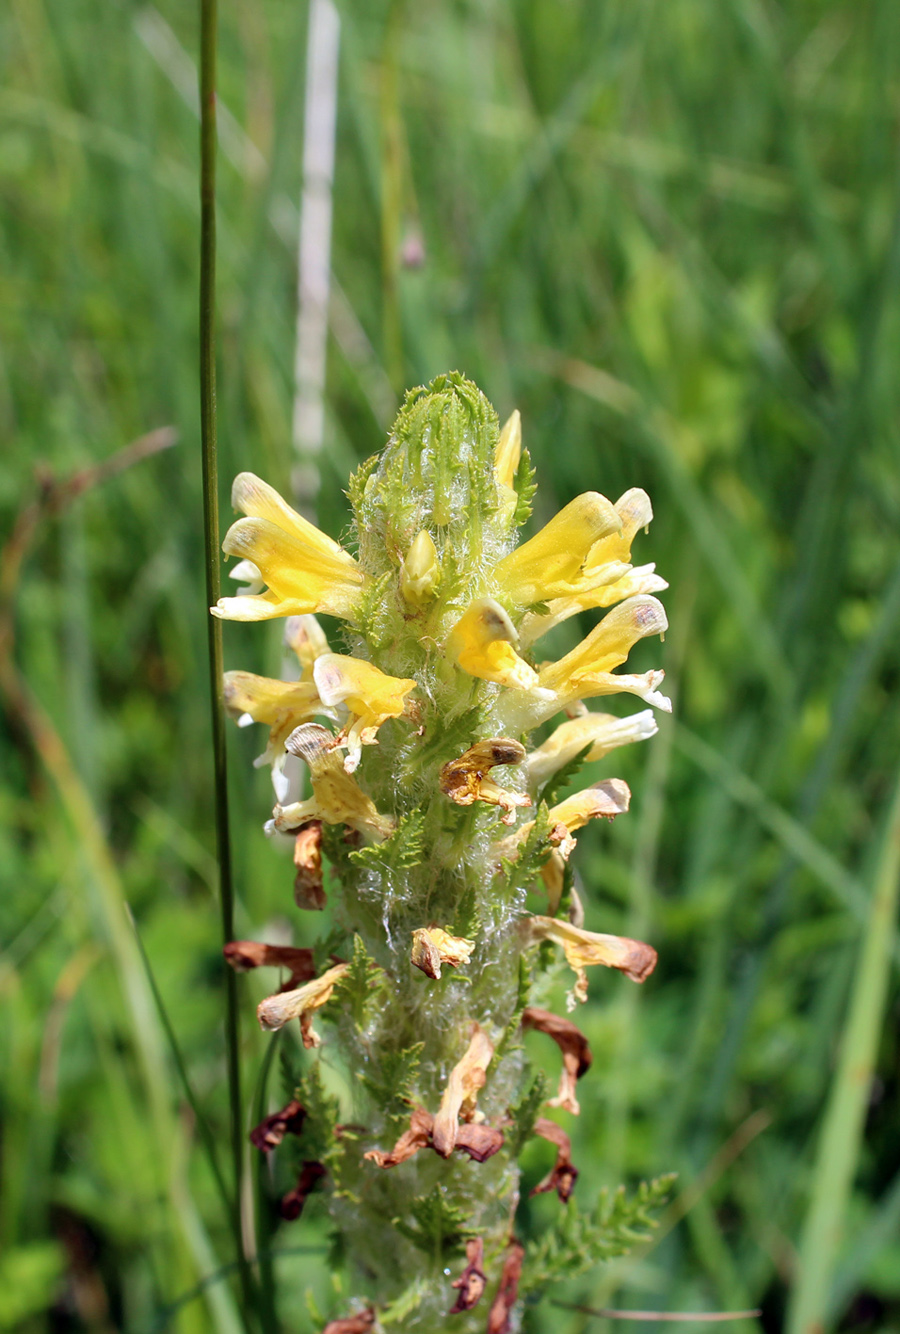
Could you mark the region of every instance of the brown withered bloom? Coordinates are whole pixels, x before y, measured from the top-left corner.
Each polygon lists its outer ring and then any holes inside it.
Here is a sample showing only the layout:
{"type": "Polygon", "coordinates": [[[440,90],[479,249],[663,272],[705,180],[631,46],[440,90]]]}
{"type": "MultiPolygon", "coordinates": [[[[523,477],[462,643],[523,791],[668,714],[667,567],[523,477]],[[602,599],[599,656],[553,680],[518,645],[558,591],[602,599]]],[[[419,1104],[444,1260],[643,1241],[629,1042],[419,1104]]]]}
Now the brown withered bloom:
{"type": "Polygon", "coordinates": [[[472,1026],[470,1042],[464,1055],[451,1072],[433,1128],[433,1140],[436,1151],[443,1157],[449,1157],[455,1146],[459,1131],[459,1118],[470,1122],[476,1109],[477,1092],[485,1083],[487,1069],[493,1057],[493,1044],[480,1026],[475,1022],[472,1026]]]}
{"type": "Polygon", "coordinates": [[[349,968],[348,963],[339,963],[318,977],[315,977],[298,988],[277,993],[263,1000],[257,1008],[257,1016],[261,1027],[266,1031],[275,1031],[294,1018],[299,1018],[303,1044],[308,1049],[319,1046],[320,1038],[312,1027],[314,1013],[330,999],[336,984],[349,968]]]}
{"type": "MultiPolygon", "coordinates": [[[[387,1169],[406,1161],[421,1149],[427,1148],[436,1149],[433,1137],[435,1118],[422,1108],[415,1108],[411,1114],[409,1127],[400,1137],[389,1153],[374,1149],[366,1152],[364,1158],[374,1162],[380,1167],[387,1169]]],[[[453,1148],[466,1154],[476,1162],[484,1162],[503,1146],[504,1138],[502,1131],[482,1123],[464,1123],[458,1126],[453,1148]]],[[[441,1155],[447,1157],[449,1152],[441,1155]]]]}
{"type": "Polygon", "coordinates": [[[294,884],[294,898],[298,908],[319,911],[324,909],[327,901],[323,885],[322,858],[322,821],[312,820],[302,827],[296,834],[293,856],[296,873],[294,884]]]}
{"type": "Polygon", "coordinates": [[[413,940],[411,954],[411,963],[434,980],[440,979],[442,966],[446,964],[454,968],[468,963],[474,947],[474,942],[460,937],[453,936],[440,927],[432,926],[425,928],[418,928],[412,932],[413,940]]]}
{"type": "Polygon", "coordinates": [[[490,1308],[485,1334],[509,1334],[511,1326],[511,1316],[518,1294],[518,1286],[525,1254],[524,1247],[516,1240],[512,1238],[504,1264],[498,1289],[490,1308]]]}
{"type": "Polygon", "coordinates": [[[513,823],[516,808],[531,806],[531,799],[525,794],[518,794],[502,788],[486,776],[494,766],[520,764],[526,757],[526,748],[514,739],[499,737],[478,742],[456,759],[448,762],[441,769],[439,782],[442,791],[456,804],[466,806],[478,801],[499,806],[503,811],[502,821],[507,824],[513,823]]]}
{"type": "Polygon", "coordinates": [[[453,1281],[452,1287],[459,1290],[455,1305],[450,1309],[449,1314],[459,1313],[472,1309],[482,1297],[487,1282],[483,1267],[483,1241],[481,1237],[472,1237],[466,1243],[466,1254],[467,1264],[460,1277],[453,1281]]]}
{"type": "Polygon", "coordinates": [[[579,1172],[572,1162],[570,1137],[560,1126],[546,1118],[537,1118],[534,1127],[534,1133],[554,1144],[557,1149],[557,1159],[550,1173],[530,1191],[532,1195],[556,1190],[560,1200],[565,1203],[570,1197],[579,1172]]]}
{"type": "Polygon", "coordinates": [[[355,1315],[330,1321],[323,1329],[322,1334],[365,1334],[373,1328],[375,1321],[375,1312],[373,1308],[369,1308],[355,1315]]]}
{"type": "Polygon", "coordinates": [[[536,1007],[528,1007],[523,1011],[521,1020],[523,1029],[529,1028],[545,1033],[555,1041],[562,1052],[563,1064],[558,1093],[548,1104],[553,1107],[560,1107],[577,1116],[580,1112],[576,1091],[576,1082],[591,1066],[592,1054],[586,1038],[572,1021],[536,1007]]]}
{"type": "Polygon", "coordinates": [[[318,1161],[304,1161],[295,1187],[283,1196],[280,1203],[280,1215],[287,1221],[293,1221],[299,1218],[309,1195],[318,1183],[326,1174],[326,1168],[318,1161]]]}
{"type": "Polygon", "coordinates": [[[279,967],[288,970],[289,976],[281,990],[289,990],[315,977],[315,965],[313,951],[309,949],[265,944],[259,941],[231,941],[223,947],[223,956],[236,972],[248,971],[263,966],[279,967]]]}
{"type": "Polygon", "coordinates": [[[300,1102],[293,1098],[285,1107],[263,1119],[250,1133],[249,1139],[255,1147],[264,1152],[270,1152],[282,1142],[286,1134],[300,1135],[306,1116],[306,1111],[300,1102]]]}

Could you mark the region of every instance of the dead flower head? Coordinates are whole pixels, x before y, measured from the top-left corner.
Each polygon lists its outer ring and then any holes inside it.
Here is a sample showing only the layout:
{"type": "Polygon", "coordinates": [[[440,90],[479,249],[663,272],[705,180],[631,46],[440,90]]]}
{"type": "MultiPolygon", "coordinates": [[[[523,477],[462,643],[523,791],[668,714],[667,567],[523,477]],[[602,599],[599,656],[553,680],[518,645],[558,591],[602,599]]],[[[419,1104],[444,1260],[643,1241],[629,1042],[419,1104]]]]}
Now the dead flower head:
{"type": "Polygon", "coordinates": [[[493,1056],[494,1046],[484,1031],[477,1023],[473,1025],[469,1044],[463,1057],[452,1070],[434,1123],[433,1138],[435,1150],[443,1157],[449,1157],[456,1145],[459,1129],[459,1119],[471,1121],[476,1109],[477,1094],[485,1082],[487,1069],[493,1056]]]}
{"type": "Polygon", "coordinates": [[[548,1035],[561,1049],[563,1065],[558,1094],[549,1102],[549,1106],[562,1108],[576,1115],[581,1112],[576,1092],[576,1082],[589,1069],[592,1062],[592,1054],[586,1038],[572,1021],[536,1007],[527,1007],[522,1014],[522,1027],[534,1029],[548,1035]]]}
{"type": "Polygon", "coordinates": [[[411,957],[411,963],[432,979],[440,979],[442,965],[446,964],[454,968],[468,964],[474,945],[473,941],[453,936],[439,926],[414,929],[411,957]]]}

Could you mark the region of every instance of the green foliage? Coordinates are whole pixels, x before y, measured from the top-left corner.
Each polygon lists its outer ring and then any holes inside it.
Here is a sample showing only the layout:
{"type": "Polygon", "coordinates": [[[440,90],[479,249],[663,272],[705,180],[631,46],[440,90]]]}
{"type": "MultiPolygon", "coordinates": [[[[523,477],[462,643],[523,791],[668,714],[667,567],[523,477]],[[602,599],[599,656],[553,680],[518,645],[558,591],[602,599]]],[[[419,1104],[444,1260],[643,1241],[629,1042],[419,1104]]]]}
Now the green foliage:
{"type": "Polygon", "coordinates": [[[347,497],[354,515],[358,515],[362,507],[367,483],[377,469],[380,459],[380,454],[376,452],[363,461],[357,469],[351,474],[346,492],[347,497]]]}
{"type": "Polygon", "coordinates": [[[594,1210],[589,1213],[580,1212],[573,1198],[560,1212],[557,1224],[538,1241],[527,1246],[520,1287],[522,1295],[537,1291],[556,1281],[577,1276],[599,1262],[627,1254],[634,1246],[647,1241],[658,1224],[654,1214],[666,1203],[675,1175],[665,1175],[649,1182],[642,1182],[630,1197],[622,1186],[610,1193],[604,1190],[594,1210]]]}
{"type": "Polygon", "coordinates": [[[510,1110],[514,1125],[505,1131],[505,1145],[511,1157],[517,1158],[524,1145],[533,1133],[535,1122],[539,1116],[547,1095],[547,1077],[543,1071],[537,1071],[528,1087],[520,1099],[510,1110]]]}
{"type": "Polygon", "coordinates": [[[361,1030],[367,1025],[373,1006],[377,1006],[384,995],[386,986],[384,973],[370,956],[360,936],[355,934],[353,944],[353,955],[348,969],[335,985],[334,996],[342,1008],[349,1012],[357,1028],[361,1030]]]}
{"type": "Polygon", "coordinates": [[[420,809],[414,809],[400,819],[394,832],[382,842],[351,851],[348,858],[354,865],[375,871],[382,872],[386,870],[401,871],[410,869],[420,863],[422,855],[425,812],[420,809]]]}
{"type": "Polygon", "coordinates": [[[0,1259],[0,1330],[11,1330],[49,1308],[55,1301],[55,1290],[64,1273],[65,1257],[61,1247],[57,1242],[43,1241],[8,1249],[0,1259]]]}
{"type": "Polygon", "coordinates": [[[408,1211],[413,1223],[404,1218],[396,1218],[393,1223],[397,1230],[421,1250],[439,1262],[459,1251],[462,1247],[467,1231],[466,1227],[467,1217],[466,1211],[448,1201],[445,1188],[440,1185],[436,1185],[428,1194],[415,1198],[410,1202],[408,1211]]]}
{"type": "Polygon", "coordinates": [[[322,1078],[320,1061],[315,1061],[301,1078],[296,1090],[296,1096],[307,1112],[301,1133],[297,1140],[297,1158],[320,1162],[328,1168],[340,1155],[340,1144],[335,1130],[340,1118],[340,1105],[338,1099],[325,1089],[322,1078]]]}
{"type": "Polygon", "coordinates": [[[496,1058],[508,1051],[515,1043],[520,1035],[522,1013],[528,1004],[531,992],[532,972],[528,959],[523,952],[518,961],[517,992],[513,1011],[496,1048],[496,1058]]]}
{"type": "Polygon", "coordinates": [[[378,1317],[380,1325],[389,1325],[398,1323],[414,1312],[420,1306],[432,1287],[431,1279],[424,1277],[418,1277],[405,1289],[403,1293],[380,1312],[378,1317]]]}
{"type": "Polygon", "coordinates": [[[377,1066],[359,1074],[359,1078],[367,1090],[374,1104],[389,1122],[408,1122],[410,1105],[414,1101],[416,1077],[425,1043],[420,1042],[401,1050],[397,1046],[388,1050],[382,1049],[377,1066]]]}
{"type": "Polygon", "coordinates": [[[515,857],[504,860],[501,875],[504,891],[513,886],[524,887],[534,881],[539,875],[552,850],[548,837],[551,830],[548,805],[542,800],[538,805],[530,830],[518,846],[515,857]]]}

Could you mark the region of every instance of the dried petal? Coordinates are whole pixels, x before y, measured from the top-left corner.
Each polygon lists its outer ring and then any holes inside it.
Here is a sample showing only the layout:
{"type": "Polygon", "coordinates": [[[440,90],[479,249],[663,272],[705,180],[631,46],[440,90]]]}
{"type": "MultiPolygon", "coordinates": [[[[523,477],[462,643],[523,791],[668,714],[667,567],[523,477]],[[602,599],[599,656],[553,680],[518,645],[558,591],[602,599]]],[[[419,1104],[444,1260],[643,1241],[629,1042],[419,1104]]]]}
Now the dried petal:
{"type": "Polygon", "coordinates": [[[324,1327],[322,1334],[365,1334],[372,1329],[375,1323],[375,1312],[373,1308],[369,1308],[355,1315],[331,1321],[324,1327]]]}
{"type": "Polygon", "coordinates": [[[471,1120],[475,1112],[477,1093],[485,1082],[487,1069],[493,1056],[493,1044],[485,1033],[476,1022],[472,1027],[470,1042],[464,1055],[451,1072],[433,1128],[434,1147],[441,1156],[449,1157],[456,1144],[459,1128],[458,1119],[471,1120]]]}
{"type": "Polygon", "coordinates": [[[411,962],[428,976],[434,979],[440,979],[442,963],[455,967],[468,964],[475,942],[466,939],[453,936],[440,927],[433,926],[426,928],[419,928],[412,932],[413,940],[411,958],[411,962]]]}
{"type": "Polygon", "coordinates": [[[534,916],[525,920],[524,929],[528,945],[549,939],[563,946],[567,961],[577,975],[573,998],[583,1002],[587,995],[587,980],[584,968],[589,965],[600,964],[617,969],[636,982],[643,982],[653,970],[657,961],[657,953],[650,945],[632,939],[586,931],[565,921],[541,916],[534,916]]]}
{"type": "Polygon", "coordinates": [[[480,1122],[464,1123],[457,1127],[455,1151],[464,1152],[473,1160],[480,1163],[490,1158],[503,1146],[504,1136],[501,1130],[480,1122]]]}
{"type": "Polygon", "coordinates": [[[549,1102],[550,1106],[562,1108],[576,1115],[581,1112],[576,1093],[576,1082],[589,1069],[592,1062],[592,1054],[587,1040],[574,1023],[550,1012],[536,1007],[527,1007],[522,1014],[522,1029],[530,1028],[544,1033],[554,1040],[562,1051],[563,1069],[557,1096],[549,1102]]]}
{"type": "Polygon", "coordinates": [[[312,910],[323,910],[327,901],[323,886],[322,859],[322,820],[313,820],[300,829],[296,836],[293,857],[296,873],[294,884],[294,899],[299,908],[312,910]]]}
{"type": "Polygon", "coordinates": [[[500,737],[479,741],[456,759],[448,762],[442,767],[439,780],[441,789],[454,803],[461,805],[470,805],[479,800],[499,806],[504,810],[504,823],[512,823],[516,807],[531,806],[531,799],[525,794],[517,794],[501,788],[485,776],[494,766],[518,764],[525,760],[526,752],[522,744],[510,738],[500,737]]]}
{"type": "Polygon", "coordinates": [[[504,1264],[498,1289],[490,1309],[485,1334],[509,1334],[511,1327],[511,1316],[518,1294],[518,1286],[525,1254],[524,1246],[512,1238],[504,1264]]]}
{"type": "Polygon", "coordinates": [[[304,1161],[295,1187],[284,1195],[280,1203],[280,1211],[282,1218],[288,1221],[296,1220],[301,1214],[307,1198],[317,1184],[326,1174],[326,1168],[318,1161],[304,1161]]]}
{"type": "Polygon", "coordinates": [[[555,1190],[563,1203],[567,1202],[570,1197],[579,1173],[572,1162],[570,1137],[560,1126],[546,1118],[538,1118],[534,1125],[534,1133],[554,1144],[557,1148],[557,1159],[550,1173],[530,1191],[531,1195],[555,1190]]]}
{"type": "Polygon", "coordinates": [[[270,945],[254,941],[234,941],[224,945],[223,954],[227,962],[239,973],[263,966],[281,967],[288,970],[290,975],[283,991],[315,977],[314,955],[312,949],[270,945]]]}
{"type": "Polygon", "coordinates": [[[365,1159],[375,1162],[379,1167],[390,1168],[406,1161],[421,1149],[430,1146],[434,1119],[431,1114],[421,1108],[414,1108],[410,1118],[410,1126],[399,1138],[391,1151],[387,1153],[374,1149],[365,1153],[365,1159]]]}
{"type": "Polygon", "coordinates": [[[451,1287],[459,1290],[455,1305],[451,1309],[449,1314],[459,1313],[472,1309],[482,1297],[487,1282],[483,1267],[483,1240],[479,1237],[473,1237],[466,1241],[466,1256],[467,1264],[459,1278],[453,1281],[451,1287]]]}
{"type": "Polygon", "coordinates": [[[312,1028],[312,1014],[330,999],[335,985],[348,970],[350,964],[342,963],[329,969],[325,973],[297,989],[275,994],[262,1002],[256,1010],[261,1027],[268,1031],[275,1031],[294,1018],[300,1018],[302,1040],[305,1047],[310,1048],[320,1045],[320,1039],[312,1028]]]}
{"type": "Polygon", "coordinates": [[[306,1111],[300,1102],[295,1099],[289,1102],[284,1108],[268,1116],[251,1131],[249,1138],[254,1146],[264,1152],[269,1152],[279,1145],[287,1133],[299,1135],[306,1118],[306,1111]]]}

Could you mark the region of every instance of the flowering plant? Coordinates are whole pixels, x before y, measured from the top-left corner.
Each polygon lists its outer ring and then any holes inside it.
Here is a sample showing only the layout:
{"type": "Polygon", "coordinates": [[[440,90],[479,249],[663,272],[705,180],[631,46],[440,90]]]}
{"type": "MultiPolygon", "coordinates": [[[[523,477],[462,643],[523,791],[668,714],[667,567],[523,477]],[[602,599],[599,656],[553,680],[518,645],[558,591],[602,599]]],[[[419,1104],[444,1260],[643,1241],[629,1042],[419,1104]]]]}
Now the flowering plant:
{"type": "Polygon", "coordinates": [[[455,373],[408,394],[383,452],[363,465],[350,483],[357,556],[323,534],[251,473],[235,479],[233,503],[242,513],[223,543],[248,587],[212,608],[215,615],[240,621],[286,617],[286,641],[297,657],[298,679],[287,683],[232,670],[225,677],[226,707],[241,723],[264,723],[277,803],[267,829],[295,837],[296,901],[306,911],[324,907],[323,852],[340,887],[337,936],[303,949],[234,941],[225,951],[233,967],[280,966],[287,982],[258,1007],[259,1022],[270,1031],[297,1019],[304,1048],[320,1047],[319,1023],[327,1022],[358,1087],[352,1125],[344,1122],[311,1066],[291,1100],[254,1130],[253,1141],[263,1153],[296,1135],[302,1166],[282,1211],[296,1217],[312,1189],[325,1189],[354,1277],[360,1309],[327,1325],[328,1334],[354,1334],[382,1323],[502,1334],[515,1326],[518,1298],[600,1257],[621,1251],[666,1188],[662,1181],[579,1214],[571,1197],[577,1175],[565,1126],[545,1115],[543,1106],[578,1115],[577,1082],[591,1066],[591,1049],[573,1021],[538,1004],[559,950],[574,973],[569,1010],[587,998],[587,967],[601,963],[641,983],[655,967],[656,952],[642,942],[587,930],[569,864],[577,831],[591,819],[625,813],[631,796],[625,783],[612,777],[558,801],[557,792],[580,767],[657,731],[652,708],[622,718],[586,710],[583,700],[625,692],[666,711],[661,672],[618,673],[635,641],[666,630],[666,615],[655,594],[666,586],[652,565],[632,566],[631,541],[653,516],[646,493],[631,489],[614,504],[594,491],[577,497],[531,539],[516,546],[535,488],[517,412],[503,428],[480,390],[455,373]],[[564,1214],[558,1230],[527,1250],[515,1237],[520,1151],[533,1134],[554,1144],[557,1162],[535,1191],[556,1191],[564,1214]],[[539,663],[532,647],[561,620],[593,609],[609,609],[585,640],[557,662],[539,663]],[[559,1088],[552,1098],[524,1059],[522,1029],[543,1031],[560,1049],[559,1088]],[[347,652],[333,652],[315,616],[321,612],[345,622],[347,652]],[[312,795],[290,800],[289,755],[305,761],[312,795]],[[526,893],[537,883],[547,898],[544,913],[526,913],[526,893]],[[529,750],[530,737],[553,719],[553,730],[529,750]]]}

